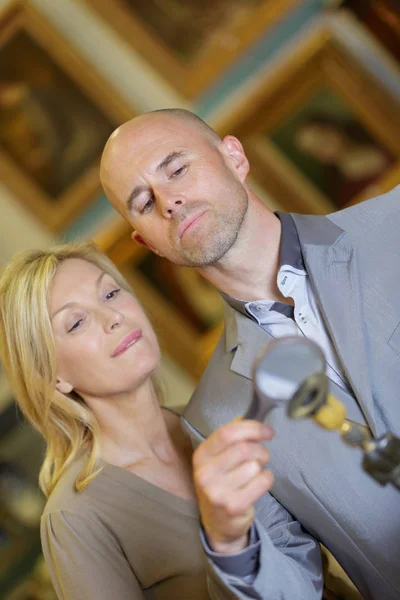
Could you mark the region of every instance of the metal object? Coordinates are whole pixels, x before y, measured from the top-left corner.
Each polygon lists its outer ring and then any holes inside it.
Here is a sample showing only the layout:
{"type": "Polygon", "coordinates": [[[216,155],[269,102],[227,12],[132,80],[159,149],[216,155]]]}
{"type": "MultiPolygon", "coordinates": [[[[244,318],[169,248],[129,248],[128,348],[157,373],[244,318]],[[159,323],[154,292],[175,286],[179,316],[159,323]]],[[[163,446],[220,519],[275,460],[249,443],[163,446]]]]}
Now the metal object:
{"type": "Polygon", "coordinates": [[[391,483],[400,490],[400,439],[389,432],[378,439],[373,439],[368,428],[355,422],[346,420],[346,407],[328,392],[328,379],[325,373],[326,364],[324,354],[317,344],[308,339],[299,337],[285,337],[270,341],[259,354],[254,363],[253,370],[254,389],[253,399],[245,418],[264,421],[271,410],[280,406],[284,407],[289,417],[293,419],[310,418],[323,428],[338,431],[344,443],[350,446],[362,448],[363,454],[362,468],[382,486],[391,483]]]}
{"type": "Polygon", "coordinates": [[[253,380],[255,384],[255,391],[252,403],[246,417],[263,421],[268,413],[274,408],[281,405],[285,405],[296,396],[293,406],[293,412],[302,416],[312,412],[323,403],[323,398],[326,393],[325,358],[319,347],[308,339],[296,337],[285,337],[270,341],[257,357],[253,366],[253,380]],[[307,389],[301,389],[302,384],[308,385],[307,389]],[[313,380],[308,379],[313,375],[313,380]],[[309,380],[309,385],[305,382],[309,380]]]}

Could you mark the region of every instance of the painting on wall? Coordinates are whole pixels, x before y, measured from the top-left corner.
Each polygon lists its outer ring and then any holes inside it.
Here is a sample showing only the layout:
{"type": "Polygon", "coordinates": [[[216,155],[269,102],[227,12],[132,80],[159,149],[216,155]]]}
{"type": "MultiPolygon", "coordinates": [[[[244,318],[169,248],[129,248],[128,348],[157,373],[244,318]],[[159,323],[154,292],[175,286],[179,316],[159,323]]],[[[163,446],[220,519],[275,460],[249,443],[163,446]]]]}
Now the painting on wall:
{"type": "Polygon", "coordinates": [[[178,311],[182,319],[200,335],[217,325],[221,319],[222,313],[222,307],[219,294],[215,291],[214,287],[203,278],[193,269],[175,265],[167,260],[149,252],[143,258],[139,263],[134,262],[134,268],[139,276],[145,278],[165,302],[170,303],[174,310],[178,311]]]}
{"type": "Polygon", "coordinates": [[[106,140],[118,124],[132,115],[131,109],[116,98],[114,93],[72,50],[36,11],[24,4],[17,3],[8,8],[0,17],[0,175],[3,180],[46,226],[56,231],[67,225],[100,191],[98,172],[99,159],[106,140]]]}
{"type": "Polygon", "coordinates": [[[194,0],[187,2],[180,0],[119,0],[119,4],[133,15],[140,19],[175,56],[179,60],[189,63],[200,52],[209,38],[214,36],[226,21],[230,19],[233,12],[245,18],[249,14],[259,8],[264,0],[194,0]]]}
{"type": "Polygon", "coordinates": [[[354,12],[357,17],[363,25],[365,25],[373,35],[393,56],[398,61],[400,61],[400,5],[398,0],[345,0],[342,6],[354,12]]]}
{"type": "Polygon", "coordinates": [[[395,161],[395,155],[387,149],[383,143],[376,139],[343,99],[329,88],[318,90],[307,99],[304,105],[300,107],[281,124],[266,135],[309,181],[331,200],[335,208],[340,209],[350,202],[355,197],[362,193],[364,189],[380,179],[387,170],[395,161]]]}
{"type": "Polygon", "coordinates": [[[400,158],[400,105],[336,40],[333,33],[322,27],[300,46],[274,76],[267,76],[250,98],[243,97],[243,102],[219,127],[220,133],[232,133],[241,139],[248,155],[254,177],[283,209],[294,212],[324,214],[373,196],[379,182],[387,176],[400,158]]]}
{"type": "Polygon", "coordinates": [[[96,240],[100,248],[107,253],[129,282],[151,320],[157,334],[162,350],[167,354],[196,379],[201,375],[222,331],[223,311],[221,297],[214,287],[204,279],[193,269],[175,265],[151,252],[147,249],[134,243],[131,238],[131,230],[128,224],[122,222],[114,231],[112,226],[111,233],[101,232],[96,240]]]}
{"type": "Polygon", "coordinates": [[[86,0],[134,49],[159,70],[160,74],[186,95],[193,97],[210,85],[241,53],[282,19],[290,9],[300,4],[299,0],[219,0],[143,0],[86,0]]]}

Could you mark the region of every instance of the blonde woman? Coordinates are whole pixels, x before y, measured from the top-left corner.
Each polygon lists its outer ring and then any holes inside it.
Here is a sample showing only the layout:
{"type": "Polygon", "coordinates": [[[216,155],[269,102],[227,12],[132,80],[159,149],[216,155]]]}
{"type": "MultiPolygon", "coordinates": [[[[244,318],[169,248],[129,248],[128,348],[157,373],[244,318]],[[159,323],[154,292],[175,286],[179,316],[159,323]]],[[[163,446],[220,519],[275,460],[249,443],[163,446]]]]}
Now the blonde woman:
{"type": "Polygon", "coordinates": [[[257,422],[237,420],[221,428],[198,447],[193,456],[190,440],[181,429],[179,416],[159,405],[153,377],[161,356],[154,331],[131,290],[113,264],[91,244],[61,246],[45,251],[31,251],[17,255],[4,271],[0,283],[0,348],[2,361],[23,413],[47,441],[47,450],[40,475],[40,486],[48,500],[40,523],[43,551],[58,597],[65,600],[207,599],[249,598],[313,600],[322,596],[320,556],[316,543],[268,493],[273,481],[270,471],[263,469],[269,455],[262,442],[271,438],[271,429],[257,422]],[[259,499],[255,519],[254,503],[259,499]]]}

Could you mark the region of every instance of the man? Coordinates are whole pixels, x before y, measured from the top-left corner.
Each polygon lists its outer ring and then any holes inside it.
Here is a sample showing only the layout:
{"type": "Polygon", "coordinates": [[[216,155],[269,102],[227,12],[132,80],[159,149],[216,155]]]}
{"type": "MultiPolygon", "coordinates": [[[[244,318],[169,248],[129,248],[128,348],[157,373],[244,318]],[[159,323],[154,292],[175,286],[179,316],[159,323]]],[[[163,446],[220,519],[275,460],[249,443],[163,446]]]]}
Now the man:
{"type": "MultiPolygon", "coordinates": [[[[378,437],[388,429],[400,434],[400,405],[397,396],[400,385],[400,268],[400,213],[396,191],[358,206],[324,217],[272,213],[256,196],[245,181],[250,167],[240,142],[230,135],[222,139],[202,121],[187,111],[167,110],[142,115],[118,129],[111,137],[103,155],[101,177],[108,198],[134,228],[133,239],[178,264],[194,267],[221,291],[225,305],[225,330],[183,418],[193,439],[199,441],[232,418],[245,413],[252,395],[251,366],[258,351],[270,338],[285,335],[304,335],[318,342],[325,353],[331,388],[345,402],[348,418],[363,425],[378,437]]],[[[362,471],[358,452],[346,447],[335,434],[318,429],[312,422],[289,422],[283,411],[275,410],[269,420],[277,433],[270,447],[275,480],[272,491],[275,498],[333,553],[366,599],[400,599],[400,497],[394,488],[382,488],[362,471]]]]}

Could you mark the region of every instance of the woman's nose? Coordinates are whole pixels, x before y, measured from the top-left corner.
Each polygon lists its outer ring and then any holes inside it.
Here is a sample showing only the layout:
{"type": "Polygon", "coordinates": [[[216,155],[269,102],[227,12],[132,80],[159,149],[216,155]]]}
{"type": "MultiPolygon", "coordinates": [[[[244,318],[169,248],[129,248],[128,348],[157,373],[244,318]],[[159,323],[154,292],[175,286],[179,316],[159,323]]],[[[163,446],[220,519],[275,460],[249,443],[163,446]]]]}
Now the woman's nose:
{"type": "Polygon", "coordinates": [[[122,323],[124,318],[122,314],[123,313],[121,313],[117,311],[111,310],[103,317],[104,319],[104,324],[106,328],[107,331],[112,331],[118,328],[122,323]]]}

